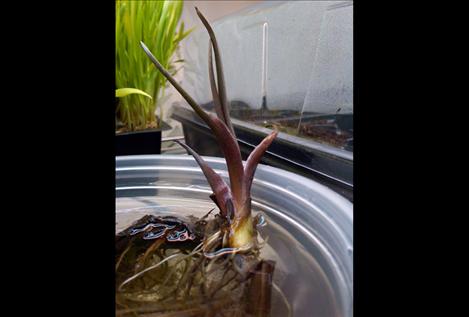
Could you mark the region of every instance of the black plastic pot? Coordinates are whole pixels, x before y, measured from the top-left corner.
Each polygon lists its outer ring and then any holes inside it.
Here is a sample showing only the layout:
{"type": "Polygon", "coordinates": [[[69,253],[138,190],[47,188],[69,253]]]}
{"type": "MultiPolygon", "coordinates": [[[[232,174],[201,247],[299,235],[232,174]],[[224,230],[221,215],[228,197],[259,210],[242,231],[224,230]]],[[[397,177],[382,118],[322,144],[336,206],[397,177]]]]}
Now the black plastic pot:
{"type": "Polygon", "coordinates": [[[160,121],[160,128],[156,129],[151,129],[133,132],[117,133],[116,134],[115,142],[116,156],[129,155],[161,154],[162,131],[170,130],[172,127],[163,121],[160,121]]]}
{"type": "Polygon", "coordinates": [[[152,129],[148,130],[133,132],[120,133],[116,134],[115,142],[116,156],[127,155],[154,154],[161,154],[161,137],[162,129],[152,129]]]}
{"type": "MultiPolygon", "coordinates": [[[[278,136],[262,159],[262,163],[293,172],[314,180],[334,190],[353,202],[353,153],[319,143],[279,132],[278,136]]],[[[172,118],[182,123],[184,134],[185,142],[201,155],[223,157],[222,153],[210,129],[192,110],[178,104],[174,104],[172,118]]],[[[244,161],[256,145],[260,143],[263,138],[272,131],[241,120],[234,119],[232,114],[232,120],[244,161]]]]}

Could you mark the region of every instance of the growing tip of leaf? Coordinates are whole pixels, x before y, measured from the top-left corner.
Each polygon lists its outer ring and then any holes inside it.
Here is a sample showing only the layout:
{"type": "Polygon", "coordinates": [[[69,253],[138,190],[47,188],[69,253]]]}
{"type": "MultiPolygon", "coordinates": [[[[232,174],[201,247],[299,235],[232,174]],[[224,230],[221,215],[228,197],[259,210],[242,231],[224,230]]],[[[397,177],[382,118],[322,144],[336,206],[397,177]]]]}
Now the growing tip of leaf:
{"type": "Polygon", "coordinates": [[[147,47],[143,41],[140,41],[140,44],[142,48],[146,51],[149,51],[148,47],[147,47]]]}
{"type": "Polygon", "coordinates": [[[195,100],[183,89],[171,75],[161,64],[142,41],[140,41],[140,44],[146,54],[150,59],[155,66],[161,73],[174,87],[183,97],[199,116],[211,127],[214,125],[210,118],[195,100]]]}

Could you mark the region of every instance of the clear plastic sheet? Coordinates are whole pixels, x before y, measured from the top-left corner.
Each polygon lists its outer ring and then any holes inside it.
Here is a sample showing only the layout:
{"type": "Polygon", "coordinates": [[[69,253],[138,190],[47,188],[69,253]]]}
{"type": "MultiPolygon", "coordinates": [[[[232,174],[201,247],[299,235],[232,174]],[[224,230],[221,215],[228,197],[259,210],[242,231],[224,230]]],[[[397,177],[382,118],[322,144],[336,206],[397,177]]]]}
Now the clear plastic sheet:
{"type": "MultiPolygon", "coordinates": [[[[233,118],[268,128],[276,128],[287,134],[300,137],[308,141],[317,142],[351,152],[353,147],[353,1],[267,1],[259,5],[252,7],[212,23],[220,46],[225,74],[228,98],[231,104],[231,113],[233,118]]],[[[198,28],[185,43],[184,50],[185,65],[183,85],[194,98],[208,110],[212,109],[210,86],[208,80],[208,36],[204,28],[198,28]]]]}

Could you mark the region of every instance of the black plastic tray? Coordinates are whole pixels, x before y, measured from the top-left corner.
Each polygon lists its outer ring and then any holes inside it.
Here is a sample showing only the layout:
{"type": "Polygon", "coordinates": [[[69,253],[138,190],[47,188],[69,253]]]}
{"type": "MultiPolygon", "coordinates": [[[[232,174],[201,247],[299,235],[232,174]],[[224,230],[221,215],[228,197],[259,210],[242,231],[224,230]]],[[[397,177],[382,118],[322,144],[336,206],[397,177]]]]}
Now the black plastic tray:
{"type": "MultiPolygon", "coordinates": [[[[262,160],[262,163],[287,170],[317,181],[325,185],[353,201],[353,156],[351,152],[302,138],[282,133],[277,137],[262,160]]],[[[190,109],[179,104],[174,104],[172,118],[182,123],[184,134],[185,142],[201,155],[223,157],[222,153],[213,135],[207,125],[190,109]]],[[[250,111],[239,107],[231,112],[232,120],[244,160],[254,148],[272,130],[236,119],[241,111],[250,111]]],[[[288,115],[294,115],[286,110],[278,114],[277,118],[284,118],[288,115]]],[[[302,121],[318,116],[313,115],[308,117],[303,116],[302,121]]],[[[211,110],[211,104],[204,106],[207,110],[211,110]]],[[[282,120],[300,120],[293,117],[282,120]]],[[[343,121],[350,126],[348,119],[343,121]]]]}

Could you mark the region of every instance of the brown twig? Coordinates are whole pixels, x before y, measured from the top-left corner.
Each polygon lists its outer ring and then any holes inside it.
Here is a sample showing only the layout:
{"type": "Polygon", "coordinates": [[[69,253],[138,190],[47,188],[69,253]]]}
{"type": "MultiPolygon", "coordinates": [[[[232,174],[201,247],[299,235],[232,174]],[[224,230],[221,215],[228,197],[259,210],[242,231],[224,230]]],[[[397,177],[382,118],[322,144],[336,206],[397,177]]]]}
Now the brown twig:
{"type": "Polygon", "coordinates": [[[275,262],[267,260],[262,260],[259,264],[255,271],[250,284],[247,295],[248,303],[246,309],[247,313],[249,313],[256,317],[266,317],[270,316],[272,286],[272,282],[273,274],[275,266],[275,262]]]}

